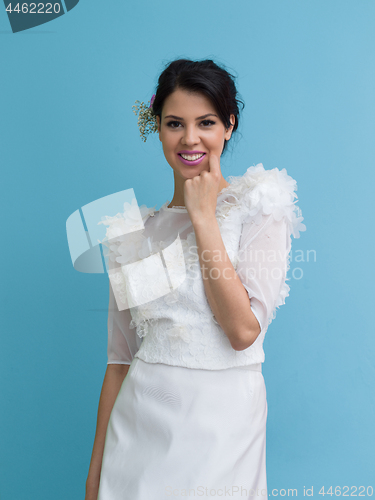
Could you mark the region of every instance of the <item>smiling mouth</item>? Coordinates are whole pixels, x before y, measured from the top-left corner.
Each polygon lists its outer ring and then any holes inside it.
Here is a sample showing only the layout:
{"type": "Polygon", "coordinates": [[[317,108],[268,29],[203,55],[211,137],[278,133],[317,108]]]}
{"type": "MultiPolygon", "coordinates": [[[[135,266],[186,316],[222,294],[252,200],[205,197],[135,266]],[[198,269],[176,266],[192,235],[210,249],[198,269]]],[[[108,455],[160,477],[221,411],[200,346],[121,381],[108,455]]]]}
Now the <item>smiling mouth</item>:
{"type": "Polygon", "coordinates": [[[188,161],[195,161],[199,159],[205,155],[205,153],[199,154],[190,155],[178,153],[182,158],[188,161]]]}

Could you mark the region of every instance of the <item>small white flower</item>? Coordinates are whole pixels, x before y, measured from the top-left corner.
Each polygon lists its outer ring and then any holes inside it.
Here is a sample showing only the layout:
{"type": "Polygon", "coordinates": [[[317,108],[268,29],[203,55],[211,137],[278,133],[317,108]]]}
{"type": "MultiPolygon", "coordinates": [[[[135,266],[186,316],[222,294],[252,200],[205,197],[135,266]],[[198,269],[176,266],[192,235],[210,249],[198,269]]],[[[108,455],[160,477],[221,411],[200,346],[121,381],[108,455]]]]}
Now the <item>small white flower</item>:
{"type": "Polygon", "coordinates": [[[136,100],[134,105],[132,106],[134,114],[137,115],[138,113],[138,126],[140,131],[140,135],[145,143],[147,139],[147,136],[151,133],[157,132],[158,128],[156,118],[152,111],[152,107],[146,106],[144,102],[139,103],[141,101],[136,100]]]}

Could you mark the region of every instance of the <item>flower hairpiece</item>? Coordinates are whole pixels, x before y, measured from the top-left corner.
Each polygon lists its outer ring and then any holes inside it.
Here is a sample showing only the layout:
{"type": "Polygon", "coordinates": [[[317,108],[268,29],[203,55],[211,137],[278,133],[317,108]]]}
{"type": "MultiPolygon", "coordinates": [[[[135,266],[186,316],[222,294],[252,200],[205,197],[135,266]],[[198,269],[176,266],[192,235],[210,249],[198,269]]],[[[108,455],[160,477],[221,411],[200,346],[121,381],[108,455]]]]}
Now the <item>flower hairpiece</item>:
{"type": "Polygon", "coordinates": [[[134,114],[137,115],[138,113],[138,126],[140,131],[140,135],[145,143],[147,139],[147,136],[151,133],[158,131],[158,127],[155,115],[153,113],[153,108],[152,108],[155,97],[154,93],[150,101],[150,105],[146,106],[144,102],[141,102],[137,100],[135,101],[135,105],[132,106],[134,114]]]}

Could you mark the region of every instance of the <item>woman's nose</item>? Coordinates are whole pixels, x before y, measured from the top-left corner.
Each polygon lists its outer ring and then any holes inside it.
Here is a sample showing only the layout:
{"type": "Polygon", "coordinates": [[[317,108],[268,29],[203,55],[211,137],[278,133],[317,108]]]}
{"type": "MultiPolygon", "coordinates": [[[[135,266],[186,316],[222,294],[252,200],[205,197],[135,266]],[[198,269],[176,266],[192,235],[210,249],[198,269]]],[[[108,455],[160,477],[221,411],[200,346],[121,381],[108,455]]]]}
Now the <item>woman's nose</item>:
{"type": "Polygon", "coordinates": [[[186,126],[184,130],[183,139],[183,143],[189,146],[197,144],[200,142],[199,134],[194,125],[192,126],[186,126]]]}

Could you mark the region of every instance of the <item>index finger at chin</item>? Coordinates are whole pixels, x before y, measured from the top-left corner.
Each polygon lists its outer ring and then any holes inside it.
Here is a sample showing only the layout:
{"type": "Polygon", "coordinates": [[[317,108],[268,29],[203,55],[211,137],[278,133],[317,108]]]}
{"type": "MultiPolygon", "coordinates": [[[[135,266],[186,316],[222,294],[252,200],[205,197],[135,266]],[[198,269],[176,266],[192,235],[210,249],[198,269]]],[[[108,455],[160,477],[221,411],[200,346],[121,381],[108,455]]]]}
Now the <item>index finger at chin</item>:
{"type": "Polygon", "coordinates": [[[219,156],[214,155],[216,156],[215,157],[214,161],[215,167],[218,173],[220,173],[220,160],[219,156]]]}
{"type": "Polygon", "coordinates": [[[211,155],[210,156],[210,165],[215,169],[219,168],[219,164],[220,165],[218,156],[214,154],[213,154],[211,155]]]}

